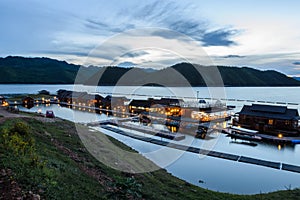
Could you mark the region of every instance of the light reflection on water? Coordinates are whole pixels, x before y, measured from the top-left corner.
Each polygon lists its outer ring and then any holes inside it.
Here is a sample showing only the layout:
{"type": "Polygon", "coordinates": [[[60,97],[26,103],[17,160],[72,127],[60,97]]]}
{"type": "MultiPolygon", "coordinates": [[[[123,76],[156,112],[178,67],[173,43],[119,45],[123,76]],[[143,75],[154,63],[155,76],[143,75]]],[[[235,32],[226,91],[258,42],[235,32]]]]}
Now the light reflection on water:
{"type": "MultiPolygon", "coordinates": [[[[169,172],[178,177],[196,185],[213,190],[233,193],[248,194],[273,191],[278,190],[283,190],[291,184],[292,188],[300,186],[300,174],[283,171],[269,168],[252,165],[209,157],[200,157],[196,154],[185,152],[180,158],[166,168],[169,172]]],[[[211,135],[218,138],[213,150],[229,153],[274,161],[300,165],[300,159],[298,158],[300,154],[298,144],[294,147],[288,146],[283,146],[278,151],[278,146],[270,144],[260,143],[255,147],[233,143],[231,139],[222,134],[211,135]]],[[[84,112],[54,105],[48,106],[41,105],[33,107],[29,110],[21,107],[20,109],[32,112],[37,112],[40,108],[44,114],[47,109],[53,110],[56,116],[69,120],[77,122],[89,122],[107,119],[107,115],[103,114],[101,115],[89,112],[84,112]]],[[[106,133],[132,147],[141,153],[146,153],[161,148],[160,146],[140,141],[108,131],[100,129],[106,133]]],[[[203,140],[195,139],[191,146],[200,147],[203,145],[203,140]]],[[[169,153],[180,151],[175,149],[169,149],[169,153]]],[[[155,162],[155,158],[147,157],[155,162]]],[[[185,136],[189,139],[193,136],[185,136]]],[[[161,165],[157,161],[156,164],[161,165]]]]}
{"type": "MultiPolygon", "coordinates": [[[[234,193],[249,194],[279,190],[284,190],[291,186],[291,188],[300,187],[300,174],[247,164],[210,157],[200,157],[196,154],[185,152],[180,158],[166,168],[169,172],[178,177],[196,185],[213,190],[234,193]]],[[[186,88],[177,87],[171,88],[143,87],[103,87],[62,85],[19,85],[1,85],[0,90],[0,94],[31,93],[36,93],[43,89],[49,90],[54,95],[58,89],[74,90],[100,93],[103,97],[113,92],[121,96],[125,94],[146,95],[152,97],[161,95],[166,96],[179,95],[178,98],[189,96],[195,98],[198,94],[200,98],[210,97],[209,90],[204,87],[192,88],[192,92],[186,93],[186,88]]],[[[280,146],[264,143],[260,143],[255,147],[233,143],[231,139],[222,134],[220,134],[213,150],[240,155],[286,163],[300,165],[300,146],[280,146]]],[[[245,103],[249,105],[254,101],[281,102],[300,103],[300,87],[227,87],[219,89],[225,91],[224,99],[233,99],[233,101],[226,101],[227,105],[236,105],[235,112],[239,111],[245,103]],[[249,100],[247,101],[238,101],[240,100],[249,100]]],[[[77,122],[89,122],[108,118],[105,114],[99,115],[91,113],[68,109],[53,105],[49,107],[40,106],[32,108],[30,111],[35,112],[41,108],[43,113],[47,109],[54,110],[56,116],[69,120],[77,122]],[[76,118],[73,116],[76,111],[76,118]]],[[[146,153],[162,147],[152,144],[143,142],[108,131],[101,129],[101,131],[112,136],[137,150],[142,153],[146,153]]],[[[202,145],[203,141],[197,139],[193,141],[192,145],[198,147],[202,145]]],[[[144,96],[137,96],[129,95],[128,98],[147,98],[144,96]]],[[[300,105],[289,105],[289,107],[300,109],[300,105]]],[[[174,149],[169,149],[170,154],[179,150],[174,149]]],[[[150,160],[156,160],[153,158],[149,157],[150,160]]]]}

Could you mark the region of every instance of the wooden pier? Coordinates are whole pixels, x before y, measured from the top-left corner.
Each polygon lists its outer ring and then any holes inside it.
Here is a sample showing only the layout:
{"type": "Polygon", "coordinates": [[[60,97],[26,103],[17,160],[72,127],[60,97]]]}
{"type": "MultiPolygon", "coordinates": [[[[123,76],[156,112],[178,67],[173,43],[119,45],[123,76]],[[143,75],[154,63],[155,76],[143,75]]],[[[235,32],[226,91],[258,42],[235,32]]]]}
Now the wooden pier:
{"type": "Polygon", "coordinates": [[[122,130],[117,127],[112,126],[108,125],[102,125],[99,127],[116,133],[122,135],[135,139],[154,144],[180,150],[198,154],[206,155],[212,157],[238,162],[249,164],[266,167],[281,170],[298,173],[300,173],[300,166],[293,165],[279,162],[276,162],[265,160],[238,155],[226,153],[210,150],[203,149],[195,147],[189,146],[173,143],[170,141],[164,141],[157,139],[139,135],[126,131],[122,130]]]}
{"type": "Polygon", "coordinates": [[[152,135],[164,138],[173,140],[178,141],[185,139],[185,136],[183,134],[176,132],[175,133],[168,131],[159,130],[151,128],[152,129],[144,129],[144,127],[142,127],[131,125],[124,123],[118,123],[118,126],[124,128],[141,132],[152,135]]]}

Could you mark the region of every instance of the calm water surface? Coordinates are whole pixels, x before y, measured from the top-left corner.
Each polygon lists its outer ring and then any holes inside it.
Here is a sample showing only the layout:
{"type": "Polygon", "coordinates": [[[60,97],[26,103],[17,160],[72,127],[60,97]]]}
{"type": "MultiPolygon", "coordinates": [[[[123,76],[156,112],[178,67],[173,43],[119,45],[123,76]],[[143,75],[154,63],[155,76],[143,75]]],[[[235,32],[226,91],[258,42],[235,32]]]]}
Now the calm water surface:
{"type": "MultiPolygon", "coordinates": [[[[209,157],[203,157],[196,154],[185,152],[178,160],[165,167],[169,172],[178,177],[199,186],[217,191],[245,194],[249,194],[279,190],[290,188],[300,187],[300,174],[283,171],[264,167],[235,162],[209,157]]],[[[159,96],[179,96],[185,98],[194,96],[209,97],[212,92],[227,99],[253,100],[296,103],[300,103],[300,88],[295,87],[287,88],[228,88],[215,89],[211,92],[206,88],[174,88],[168,89],[149,87],[144,88],[124,87],[119,88],[109,87],[96,88],[79,86],[76,89],[80,91],[98,92],[102,94],[107,94],[111,92],[139,95],[159,96]]],[[[255,147],[233,143],[231,139],[222,134],[216,133],[211,135],[211,140],[207,142],[187,136],[187,140],[191,141],[190,144],[197,147],[210,147],[212,150],[247,156],[274,161],[300,165],[300,146],[282,146],[279,148],[275,145],[260,143],[255,147]]],[[[57,105],[52,105],[49,107],[41,106],[30,109],[31,112],[36,112],[39,108],[44,112],[48,109],[54,110],[56,116],[76,122],[86,122],[95,121],[108,118],[106,115],[102,115],[63,108],[57,105]]],[[[30,85],[1,85],[0,93],[4,94],[15,93],[31,93],[36,92],[42,89],[46,89],[53,93],[60,89],[72,89],[72,85],[30,85]]],[[[106,130],[100,129],[103,132],[119,140],[132,147],[159,165],[162,165],[157,158],[149,156],[148,151],[154,151],[163,147],[147,143],[129,138],[106,130]]],[[[237,105],[236,111],[239,111],[243,104],[252,104],[248,102],[232,100],[226,102],[233,105],[237,105]]],[[[170,154],[178,152],[180,150],[168,149],[170,154]]],[[[299,109],[299,105],[289,105],[289,107],[294,107],[299,109]]],[[[24,107],[20,109],[26,110],[24,107]]],[[[143,98],[143,96],[138,97],[143,98]]]]}

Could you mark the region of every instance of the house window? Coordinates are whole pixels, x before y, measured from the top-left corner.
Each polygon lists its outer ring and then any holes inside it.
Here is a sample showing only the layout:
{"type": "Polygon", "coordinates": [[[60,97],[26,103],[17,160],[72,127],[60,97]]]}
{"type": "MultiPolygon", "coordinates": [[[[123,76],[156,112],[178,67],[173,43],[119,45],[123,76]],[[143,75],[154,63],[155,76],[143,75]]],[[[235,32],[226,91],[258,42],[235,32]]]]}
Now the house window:
{"type": "Polygon", "coordinates": [[[269,119],[268,122],[269,125],[273,125],[273,119],[269,119]]]}

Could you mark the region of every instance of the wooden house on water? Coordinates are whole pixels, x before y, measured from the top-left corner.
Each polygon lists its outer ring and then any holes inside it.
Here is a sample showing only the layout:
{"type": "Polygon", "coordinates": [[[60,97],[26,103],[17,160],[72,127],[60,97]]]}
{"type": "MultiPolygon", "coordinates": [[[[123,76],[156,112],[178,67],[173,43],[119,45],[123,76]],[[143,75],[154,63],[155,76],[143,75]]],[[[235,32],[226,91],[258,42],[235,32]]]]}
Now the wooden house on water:
{"type": "Polygon", "coordinates": [[[148,98],[147,100],[132,100],[129,104],[129,111],[133,113],[137,113],[138,114],[145,111],[147,112],[151,112],[168,115],[171,116],[181,116],[181,109],[180,104],[184,101],[180,99],[163,98],[159,99],[148,98]]]}
{"type": "Polygon", "coordinates": [[[6,101],[5,97],[1,96],[0,97],[0,104],[3,105],[7,102],[6,101]]]}
{"type": "Polygon", "coordinates": [[[239,126],[250,129],[256,130],[262,133],[276,134],[290,135],[288,136],[295,135],[300,135],[299,123],[300,117],[297,109],[291,109],[284,106],[265,105],[259,104],[253,104],[251,105],[244,105],[241,111],[237,113],[239,117],[233,120],[233,126],[239,126]]]}
{"type": "Polygon", "coordinates": [[[33,107],[34,105],[34,99],[31,97],[27,96],[23,98],[22,101],[22,105],[27,108],[29,109],[33,107]]]}

